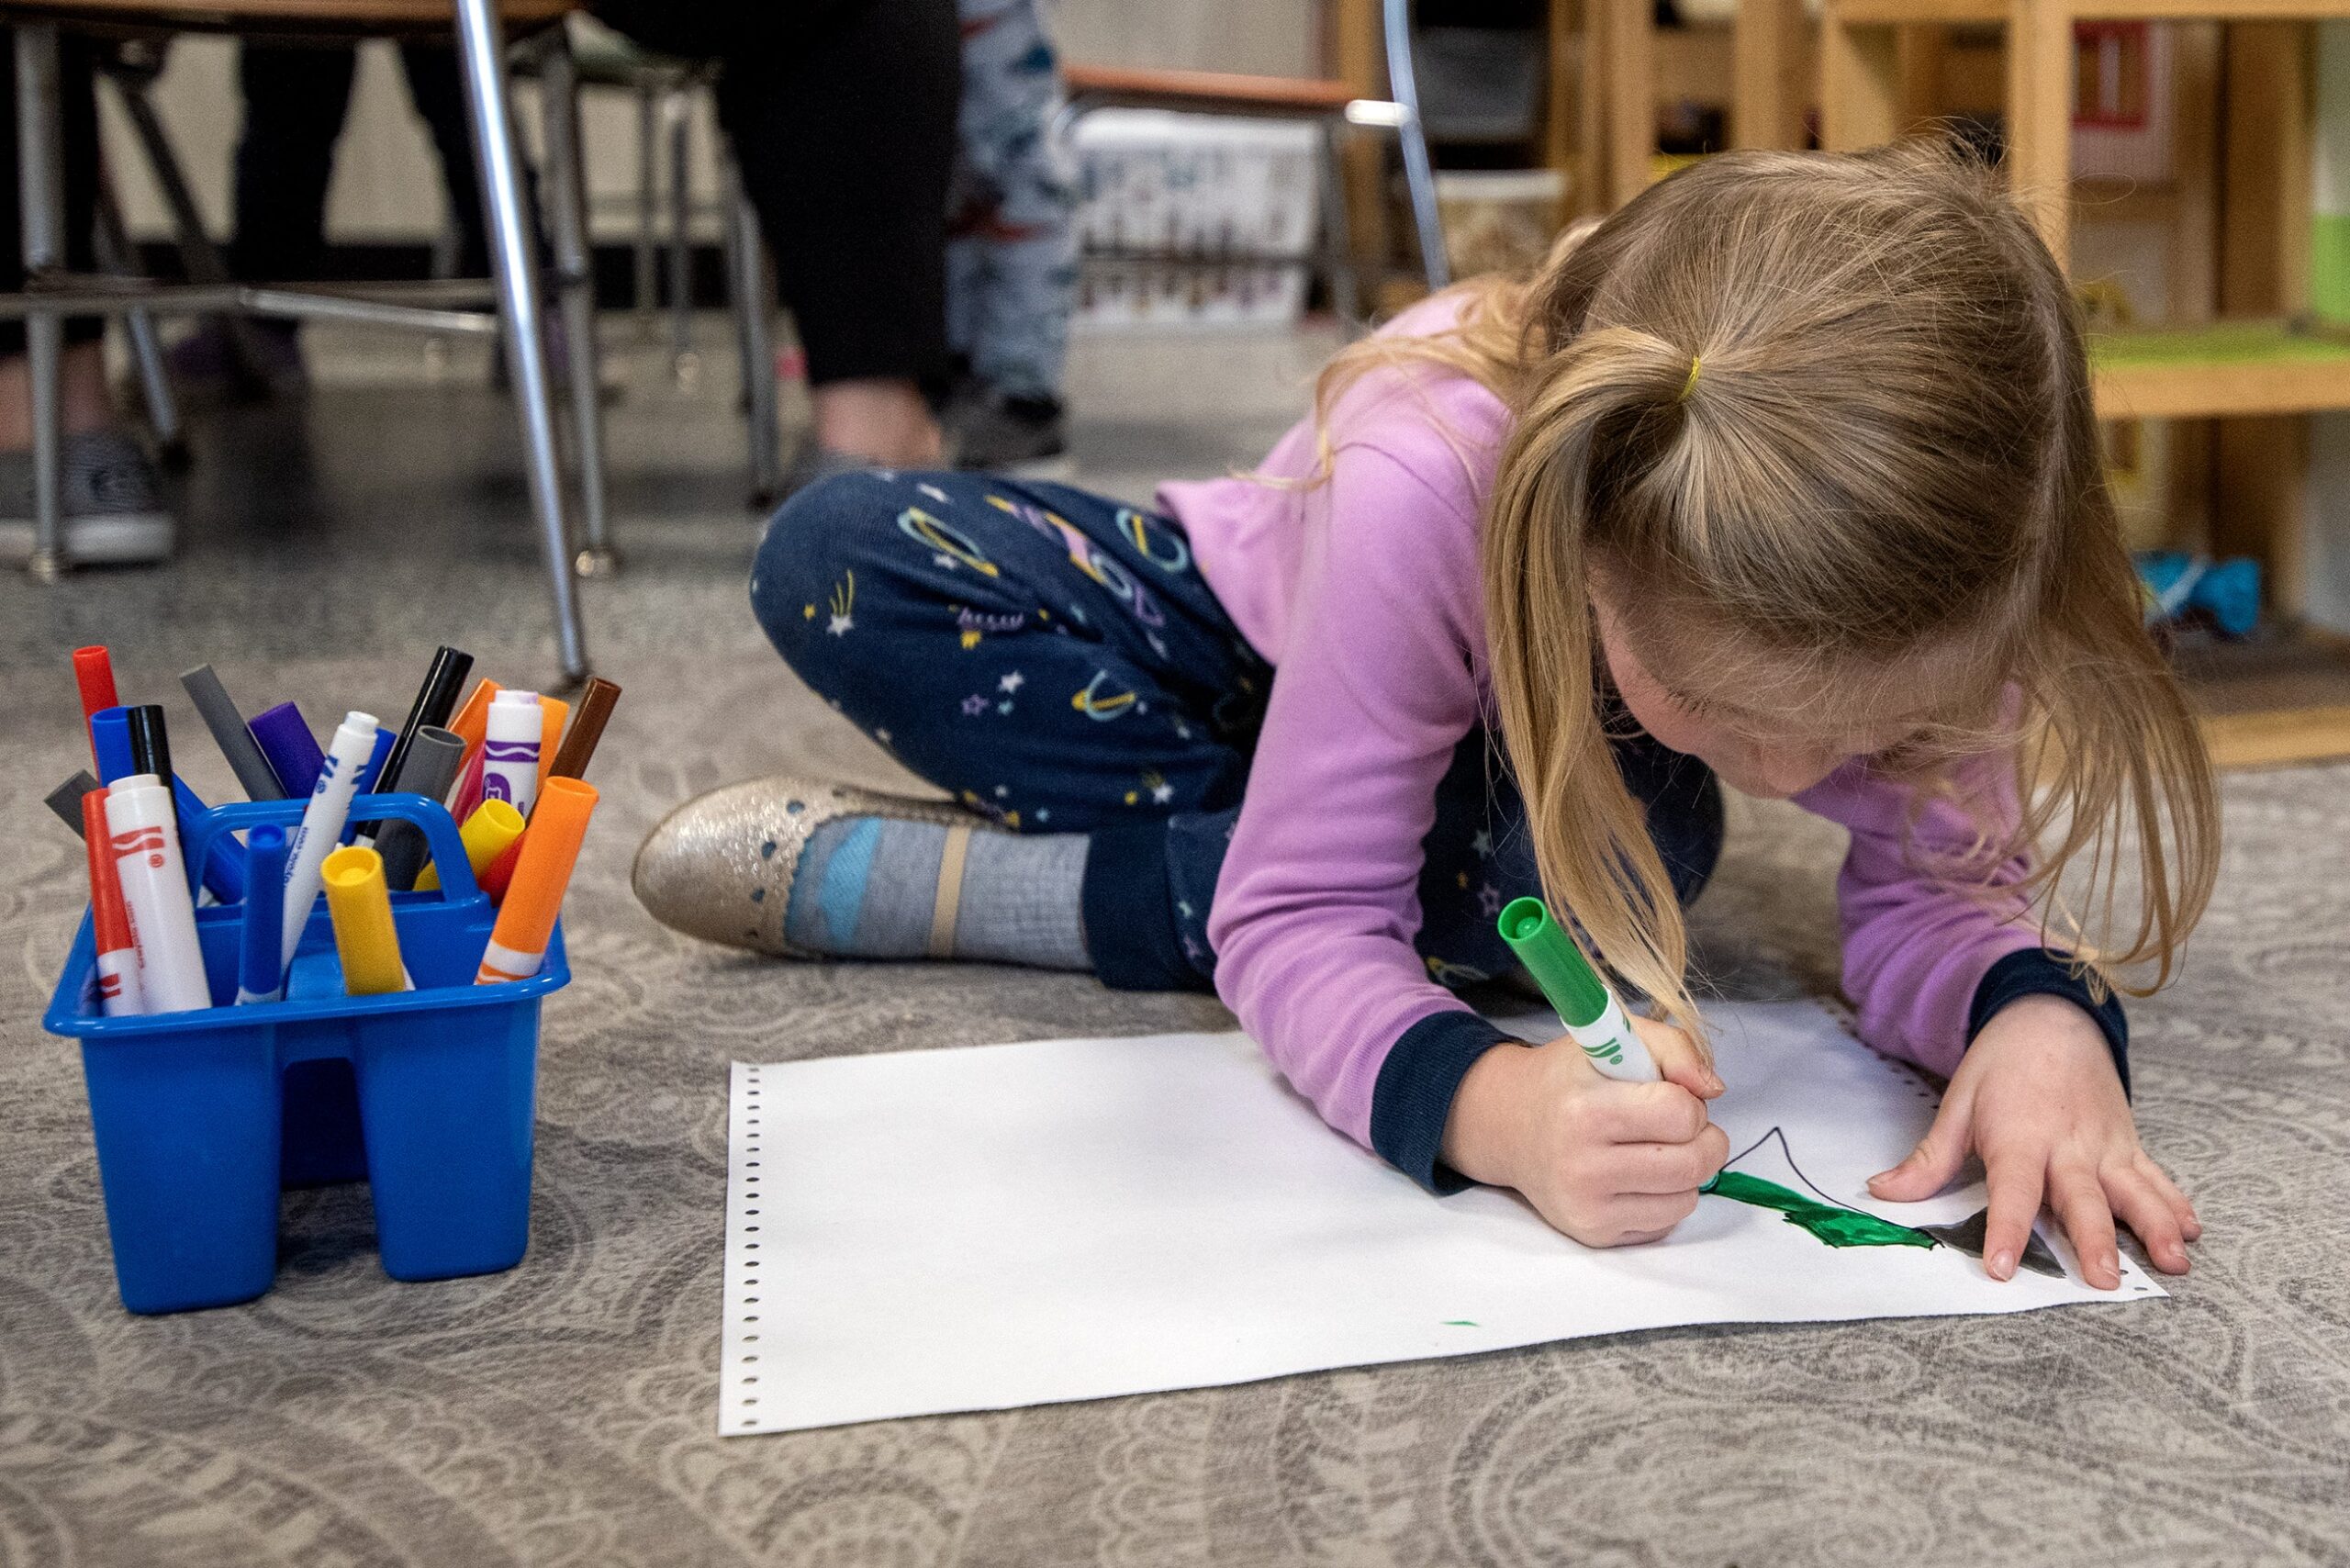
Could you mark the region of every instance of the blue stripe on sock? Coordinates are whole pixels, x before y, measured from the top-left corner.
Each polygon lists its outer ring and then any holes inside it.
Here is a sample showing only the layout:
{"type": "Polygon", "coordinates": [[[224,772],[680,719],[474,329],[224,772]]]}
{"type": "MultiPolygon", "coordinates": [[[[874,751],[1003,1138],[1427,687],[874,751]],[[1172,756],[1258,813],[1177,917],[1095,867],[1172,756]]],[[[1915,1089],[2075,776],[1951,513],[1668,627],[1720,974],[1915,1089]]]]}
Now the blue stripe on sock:
{"type": "Polygon", "coordinates": [[[881,834],[881,820],[868,817],[854,822],[828,857],[818,896],[818,908],[833,943],[846,950],[853,946],[868,877],[881,834]]]}

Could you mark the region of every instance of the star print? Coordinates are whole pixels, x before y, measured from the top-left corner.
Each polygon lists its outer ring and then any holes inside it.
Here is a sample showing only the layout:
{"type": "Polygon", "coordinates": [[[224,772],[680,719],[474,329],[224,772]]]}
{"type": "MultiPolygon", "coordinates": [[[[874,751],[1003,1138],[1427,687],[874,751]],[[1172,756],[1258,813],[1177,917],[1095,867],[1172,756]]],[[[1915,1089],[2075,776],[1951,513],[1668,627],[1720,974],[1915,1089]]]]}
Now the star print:
{"type": "Polygon", "coordinates": [[[816,607],[812,602],[803,606],[803,615],[805,619],[812,621],[816,614],[816,607]]]}
{"type": "Polygon", "coordinates": [[[886,728],[878,728],[875,732],[875,738],[885,745],[892,743],[892,734],[886,728]]]}
{"type": "Polygon", "coordinates": [[[1035,814],[1035,820],[1040,823],[1049,820],[1049,810],[1046,808],[1039,808],[1035,814]]]}
{"type": "Polygon", "coordinates": [[[1177,907],[1180,915],[1186,919],[1194,917],[1194,910],[1188,901],[1179,901],[1177,907]]]}
{"type": "Polygon", "coordinates": [[[1183,940],[1183,946],[1187,958],[1195,965],[1203,961],[1205,956],[1194,938],[1187,935],[1183,940]]]}
{"type": "Polygon", "coordinates": [[[1490,858],[1494,853],[1491,832],[1487,830],[1481,830],[1472,838],[1472,846],[1475,854],[1481,858],[1490,858]]]}
{"type": "Polygon", "coordinates": [[[1487,918],[1498,917],[1503,904],[1501,892],[1488,882],[1482,886],[1477,895],[1481,913],[1487,918]]]}
{"type": "Polygon", "coordinates": [[[834,613],[829,620],[827,630],[829,634],[835,636],[844,636],[854,625],[852,617],[845,613],[834,613]]]}
{"type": "Polygon", "coordinates": [[[1173,786],[1163,783],[1152,788],[1150,793],[1153,802],[1157,804],[1170,803],[1174,793],[1173,786]]]}
{"type": "Polygon", "coordinates": [[[972,694],[965,699],[961,704],[962,710],[967,715],[976,716],[986,711],[989,704],[986,697],[977,694],[972,694]]]}
{"type": "Polygon", "coordinates": [[[1024,682],[1024,676],[1022,672],[1015,670],[1002,677],[999,681],[999,689],[1007,694],[1015,692],[1024,682]]]}
{"type": "Polygon", "coordinates": [[[1009,700],[997,704],[997,710],[1000,714],[1007,715],[1013,711],[1014,704],[1009,700]]]}
{"type": "Polygon", "coordinates": [[[943,554],[934,554],[934,563],[942,568],[952,570],[957,564],[953,556],[943,554]]]}
{"type": "Polygon", "coordinates": [[[1184,721],[1179,718],[1174,722],[1175,732],[1179,739],[1187,741],[1192,738],[1192,733],[1190,728],[1184,721]]]}
{"type": "Polygon", "coordinates": [[[1008,796],[1009,791],[1006,786],[1000,785],[995,787],[994,793],[999,799],[1008,796]]]}

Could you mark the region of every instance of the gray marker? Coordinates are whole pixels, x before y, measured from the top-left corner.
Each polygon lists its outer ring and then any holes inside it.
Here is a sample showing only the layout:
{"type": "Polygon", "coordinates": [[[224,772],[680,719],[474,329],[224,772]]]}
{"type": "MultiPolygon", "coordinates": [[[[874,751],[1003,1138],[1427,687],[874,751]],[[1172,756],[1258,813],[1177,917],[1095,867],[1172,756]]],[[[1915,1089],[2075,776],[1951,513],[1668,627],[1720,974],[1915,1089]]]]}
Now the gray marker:
{"type": "Polygon", "coordinates": [[[285,799],[286,793],[212,666],[204,664],[184,672],[180,678],[192,701],[249,797],[258,801],[285,799]]]}
{"type": "Polygon", "coordinates": [[[79,771],[50,791],[44,799],[44,802],[78,838],[84,836],[84,823],[81,802],[85,795],[103,787],[85,768],[79,771]]]}
{"type": "MultiPolygon", "coordinates": [[[[398,778],[384,789],[420,794],[436,801],[443,801],[460,768],[466,747],[462,738],[445,728],[429,725],[419,728],[402,762],[398,778]]],[[[405,820],[388,819],[381,823],[375,846],[382,857],[387,886],[391,890],[410,890],[430,854],[421,829],[405,820]]]]}

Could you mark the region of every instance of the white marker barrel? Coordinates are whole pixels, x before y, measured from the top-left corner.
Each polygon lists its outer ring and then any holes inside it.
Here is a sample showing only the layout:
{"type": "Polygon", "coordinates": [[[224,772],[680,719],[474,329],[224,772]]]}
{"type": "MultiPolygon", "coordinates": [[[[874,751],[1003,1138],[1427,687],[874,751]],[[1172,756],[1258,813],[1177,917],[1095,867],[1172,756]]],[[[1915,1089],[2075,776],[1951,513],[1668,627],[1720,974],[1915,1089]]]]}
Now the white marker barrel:
{"type": "Polygon", "coordinates": [[[327,856],[335,849],[347,820],[361,769],[371,759],[378,723],[372,715],[354,711],[348,713],[335,734],[301,821],[289,838],[283,924],[283,961],[290,965],[312,909],[322,889],[320,868],[327,856]]]}
{"type": "Polygon", "coordinates": [[[130,919],[143,1012],[159,1014],[207,1008],[211,1002],[179,838],[173,793],[154,775],[133,775],[112,785],[106,804],[107,828],[118,877],[130,919]]]}
{"type": "Polygon", "coordinates": [[[506,801],[527,819],[535,802],[538,782],[538,765],[545,719],[537,693],[500,690],[493,700],[485,722],[481,799],[506,801]]]}
{"type": "Polygon", "coordinates": [[[146,1011],[138,969],[136,946],[98,952],[95,962],[103,1015],[110,1017],[140,1014],[146,1011]]]}

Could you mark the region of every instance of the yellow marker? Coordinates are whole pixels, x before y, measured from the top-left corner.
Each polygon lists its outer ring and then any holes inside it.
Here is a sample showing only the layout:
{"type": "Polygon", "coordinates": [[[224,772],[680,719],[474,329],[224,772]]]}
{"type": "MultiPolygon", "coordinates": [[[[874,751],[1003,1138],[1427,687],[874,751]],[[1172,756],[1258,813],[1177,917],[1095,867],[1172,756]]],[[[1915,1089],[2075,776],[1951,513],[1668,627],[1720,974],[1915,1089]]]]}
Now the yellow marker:
{"type": "MultiPolygon", "coordinates": [[[[492,800],[483,801],[463,825],[460,836],[476,881],[524,831],[523,816],[508,801],[492,800]]],[[[419,891],[441,888],[436,868],[429,863],[420,874],[415,885],[419,891]]]]}
{"type": "Polygon", "coordinates": [[[401,991],[413,989],[402,962],[381,856],[372,848],[353,846],[339,848],[324,858],[320,875],[348,994],[360,995],[401,991]]]}

